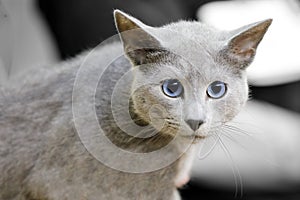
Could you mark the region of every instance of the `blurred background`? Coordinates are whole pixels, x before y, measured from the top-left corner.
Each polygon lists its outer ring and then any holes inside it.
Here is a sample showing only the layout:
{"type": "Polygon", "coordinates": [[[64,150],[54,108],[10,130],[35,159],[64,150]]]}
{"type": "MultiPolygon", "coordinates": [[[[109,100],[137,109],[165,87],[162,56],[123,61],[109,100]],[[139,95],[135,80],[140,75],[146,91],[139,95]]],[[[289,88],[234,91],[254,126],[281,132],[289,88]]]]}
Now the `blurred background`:
{"type": "Polygon", "coordinates": [[[116,33],[112,13],[113,9],[120,9],[130,14],[151,26],[160,26],[177,20],[199,20],[221,29],[233,29],[250,23],[272,17],[274,21],[258,50],[257,58],[249,70],[249,80],[251,87],[251,101],[234,123],[241,132],[252,134],[251,138],[232,135],[235,141],[223,141],[231,153],[232,161],[225,154],[221,144],[216,146],[209,156],[204,159],[196,159],[193,170],[191,181],[181,191],[183,199],[249,199],[253,200],[268,199],[300,199],[300,193],[300,139],[300,58],[299,54],[300,38],[300,0],[242,0],[222,1],[200,0],[94,0],[1,0],[0,5],[0,85],[8,82],[9,78],[33,66],[56,63],[70,58],[83,51],[94,47],[116,33]]]}

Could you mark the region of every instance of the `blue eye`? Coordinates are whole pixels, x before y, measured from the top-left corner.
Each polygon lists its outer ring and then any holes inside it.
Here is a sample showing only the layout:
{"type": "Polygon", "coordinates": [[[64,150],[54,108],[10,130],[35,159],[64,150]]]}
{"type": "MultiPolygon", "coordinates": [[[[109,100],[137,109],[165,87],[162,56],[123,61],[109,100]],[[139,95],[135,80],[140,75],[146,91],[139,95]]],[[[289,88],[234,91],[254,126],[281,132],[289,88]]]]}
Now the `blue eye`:
{"type": "Polygon", "coordinates": [[[208,86],[207,93],[207,94],[210,98],[217,99],[218,99],[224,96],[227,90],[227,88],[226,84],[220,81],[216,81],[212,83],[208,86]]]}
{"type": "Polygon", "coordinates": [[[169,97],[175,98],[181,96],[183,92],[183,87],[179,81],[180,80],[174,79],[168,79],[163,82],[162,89],[165,95],[167,95],[169,97]]]}

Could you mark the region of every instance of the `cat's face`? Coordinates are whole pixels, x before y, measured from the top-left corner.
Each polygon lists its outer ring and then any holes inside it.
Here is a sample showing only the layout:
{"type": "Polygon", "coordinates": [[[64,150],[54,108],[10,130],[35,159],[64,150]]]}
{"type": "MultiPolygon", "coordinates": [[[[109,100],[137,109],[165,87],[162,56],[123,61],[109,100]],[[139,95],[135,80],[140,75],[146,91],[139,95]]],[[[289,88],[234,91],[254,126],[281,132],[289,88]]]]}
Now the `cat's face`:
{"type": "Polygon", "coordinates": [[[229,121],[239,113],[248,98],[248,90],[245,69],[253,59],[256,48],[271,22],[270,20],[250,25],[230,33],[220,32],[196,22],[180,22],[160,28],[148,28],[135,19],[117,10],[115,14],[117,27],[121,33],[125,52],[133,64],[134,70],[134,82],[132,87],[133,93],[132,97],[135,113],[146,122],[161,130],[162,134],[189,136],[194,135],[201,137],[205,136],[218,129],[218,127],[229,121]]]}
{"type": "Polygon", "coordinates": [[[161,126],[160,121],[164,120],[164,126],[161,132],[169,134],[176,134],[180,129],[179,133],[189,135],[195,134],[202,136],[209,134],[209,132],[214,130],[223,123],[230,121],[241,109],[247,100],[248,90],[246,80],[244,73],[236,74],[234,70],[230,70],[229,68],[204,59],[202,65],[195,66],[178,56],[172,56],[172,61],[157,60],[157,63],[143,65],[136,70],[133,88],[134,91],[132,96],[134,104],[135,112],[146,121],[153,124],[157,122],[158,128],[161,126]]]}

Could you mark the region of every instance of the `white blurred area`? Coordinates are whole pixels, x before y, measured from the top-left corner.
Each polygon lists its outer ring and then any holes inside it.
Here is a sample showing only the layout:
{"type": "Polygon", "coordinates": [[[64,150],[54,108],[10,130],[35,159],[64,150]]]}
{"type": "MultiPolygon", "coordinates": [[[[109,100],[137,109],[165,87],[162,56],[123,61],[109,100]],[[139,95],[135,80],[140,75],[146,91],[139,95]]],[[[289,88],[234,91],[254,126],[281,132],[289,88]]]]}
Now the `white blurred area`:
{"type": "Polygon", "coordinates": [[[0,0],[0,84],[7,83],[8,75],[14,75],[21,72],[25,69],[38,65],[52,64],[58,61],[57,51],[53,41],[46,27],[34,6],[34,0],[0,0]]]}
{"type": "Polygon", "coordinates": [[[296,0],[232,0],[234,1],[215,2],[209,3],[201,7],[198,12],[198,16],[200,20],[217,28],[225,30],[231,30],[257,21],[261,21],[265,19],[272,18],[273,22],[265,37],[258,48],[257,55],[253,63],[249,69],[249,81],[254,85],[271,85],[289,82],[291,81],[300,80],[300,58],[299,54],[300,38],[300,1],[296,0]]]}
{"type": "MultiPolygon", "coordinates": [[[[300,185],[300,115],[267,103],[253,100],[249,102],[244,110],[231,124],[239,129],[244,130],[238,135],[235,130],[231,132],[231,139],[221,134],[221,139],[230,153],[232,158],[225,153],[220,141],[210,154],[203,159],[196,158],[192,173],[192,178],[203,180],[210,184],[232,188],[234,189],[235,185],[233,171],[235,171],[236,181],[240,182],[239,177],[239,173],[245,188],[260,189],[283,190],[287,189],[296,184],[300,185]]],[[[257,55],[254,62],[249,68],[249,78],[251,85],[268,86],[300,80],[300,58],[299,54],[300,38],[300,1],[292,0],[235,0],[233,1],[215,2],[209,3],[200,8],[198,14],[200,20],[221,29],[230,30],[235,29],[241,26],[268,18],[274,18],[273,23],[258,48],[257,55]]],[[[200,145],[202,149],[210,149],[200,145]]],[[[211,144],[214,142],[207,142],[211,144]]]]}

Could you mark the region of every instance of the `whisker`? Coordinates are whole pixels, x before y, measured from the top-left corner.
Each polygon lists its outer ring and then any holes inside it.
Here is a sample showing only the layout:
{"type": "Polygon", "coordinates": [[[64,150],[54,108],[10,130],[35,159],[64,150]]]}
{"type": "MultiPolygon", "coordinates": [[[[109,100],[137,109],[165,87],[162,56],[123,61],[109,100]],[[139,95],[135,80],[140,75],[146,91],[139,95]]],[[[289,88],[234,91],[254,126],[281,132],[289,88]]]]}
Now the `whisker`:
{"type": "Polygon", "coordinates": [[[232,133],[240,134],[241,133],[250,137],[254,136],[253,135],[253,133],[251,133],[242,129],[231,125],[225,124],[223,127],[227,129],[232,131],[232,133]]]}
{"type": "MultiPolygon", "coordinates": [[[[136,134],[133,136],[132,137],[129,141],[130,142],[135,139],[146,139],[152,137],[157,134],[158,131],[153,127],[151,126],[147,126],[144,128],[136,134]],[[151,137],[145,137],[147,138],[139,137],[146,134],[150,136],[151,137]]],[[[142,140],[141,141],[142,143],[142,140]]]]}
{"type": "Polygon", "coordinates": [[[136,122],[143,121],[139,119],[135,120],[133,120],[125,122],[120,123],[119,121],[117,125],[124,126],[128,126],[133,124],[133,122],[136,126],[136,122]]]}
{"type": "Polygon", "coordinates": [[[245,150],[248,149],[238,141],[229,133],[232,133],[226,130],[223,130],[221,133],[221,135],[226,137],[226,138],[234,143],[245,150]]]}
{"type": "MultiPolygon", "coordinates": [[[[203,145],[201,147],[203,148],[200,148],[198,153],[197,156],[198,159],[201,160],[205,159],[207,156],[211,154],[211,153],[215,148],[218,142],[218,138],[215,140],[213,144],[210,148],[208,152],[201,156],[202,150],[207,142],[208,140],[208,138],[207,138],[203,141],[203,145]]],[[[215,134],[210,135],[212,136],[215,134]]],[[[212,138],[214,138],[213,136],[212,138]]]]}
{"type": "Polygon", "coordinates": [[[220,144],[226,155],[230,160],[232,165],[231,164],[231,169],[233,173],[235,185],[236,185],[235,190],[235,197],[236,199],[238,195],[239,183],[240,185],[241,198],[243,195],[243,183],[241,175],[239,170],[232,157],[232,156],[229,151],[225,144],[219,135],[216,136],[219,137],[220,144]]]}
{"type": "Polygon", "coordinates": [[[171,124],[167,124],[168,127],[178,129],[180,127],[172,124],[171,124]]]}
{"type": "MultiPolygon", "coordinates": [[[[133,122],[138,122],[143,121],[143,120],[139,118],[140,119],[132,119],[126,122],[122,122],[121,124],[120,122],[117,124],[124,125],[122,124],[126,125],[124,124],[129,124],[133,122]]],[[[117,119],[105,119],[106,122],[114,122],[115,124],[116,120],[117,119]]]]}
{"type": "Polygon", "coordinates": [[[178,126],[180,126],[180,123],[174,122],[168,121],[170,120],[166,120],[165,119],[166,123],[178,126]]]}
{"type": "MultiPolygon", "coordinates": [[[[260,158],[269,163],[275,166],[279,166],[275,162],[270,159],[266,159],[266,157],[258,151],[257,150],[258,147],[263,148],[265,148],[267,144],[263,141],[256,137],[255,136],[254,138],[255,134],[252,134],[246,131],[246,136],[250,137],[251,141],[252,139],[254,143],[255,141],[255,147],[256,145],[255,152],[250,146],[250,151],[246,154],[254,156],[256,158],[260,158]]],[[[237,129],[231,129],[227,127],[223,127],[222,130],[223,135],[229,139],[237,144],[245,150],[249,150],[249,147],[246,146],[242,144],[238,141],[233,138],[235,137],[232,137],[232,133],[234,134],[238,134],[242,136],[245,136],[245,134],[240,134],[239,130],[240,131],[242,131],[242,129],[235,127],[237,129]]],[[[247,140],[248,142],[250,141],[248,140],[247,140]]]]}

